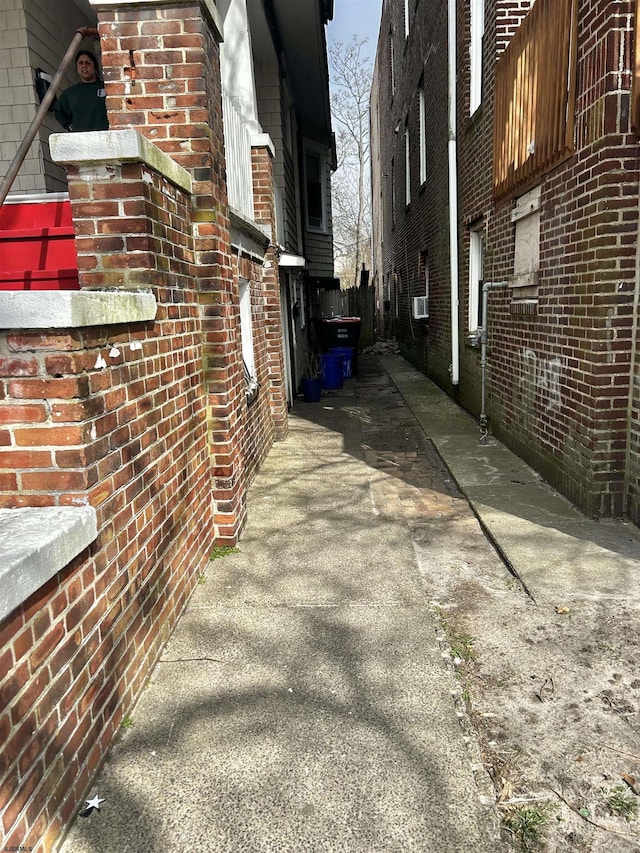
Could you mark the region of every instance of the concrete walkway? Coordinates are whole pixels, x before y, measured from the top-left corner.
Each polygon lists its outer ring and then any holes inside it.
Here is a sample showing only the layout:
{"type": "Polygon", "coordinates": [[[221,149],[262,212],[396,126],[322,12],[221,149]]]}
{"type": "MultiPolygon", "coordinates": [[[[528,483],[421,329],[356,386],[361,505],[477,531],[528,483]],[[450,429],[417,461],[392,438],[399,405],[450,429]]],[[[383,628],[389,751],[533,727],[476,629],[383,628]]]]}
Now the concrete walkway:
{"type": "Polygon", "coordinates": [[[501,847],[493,803],[473,740],[468,738],[454,696],[461,689],[445,659],[406,523],[406,514],[443,520],[469,509],[433,452],[433,465],[416,469],[417,453],[402,428],[402,418],[411,417],[388,392],[389,379],[366,381],[372,359],[361,361],[363,382],[348,381],[344,390],[325,395],[320,403],[296,406],[288,440],[274,447],[249,494],[249,522],[237,553],[213,561],[184,614],[146,692],[132,713],[133,726],[124,732],[90,793],[105,799],[100,811],[76,821],[63,847],[64,853],[172,853],[176,851],[295,851],[363,853],[496,853],[501,847]],[[404,499],[392,486],[411,484],[414,477],[419,498],[404,499]],[[376,495],[399,512],[379,512],[376,495]]]}
{"type": "Polygon", "coordinates": [[[629,606],[640,609],[640,537],[638,529],[630,523],[612,522],[600,523],[587,518],[553,489],[532,469],[492,436],[481,444],[478,423],[435,385],[399,356],[386,356],[381,362],[421,427],[431,440],[471,505],[485,530],[538,604],[570,603],[574,600],[623,601],[629,606]]]}

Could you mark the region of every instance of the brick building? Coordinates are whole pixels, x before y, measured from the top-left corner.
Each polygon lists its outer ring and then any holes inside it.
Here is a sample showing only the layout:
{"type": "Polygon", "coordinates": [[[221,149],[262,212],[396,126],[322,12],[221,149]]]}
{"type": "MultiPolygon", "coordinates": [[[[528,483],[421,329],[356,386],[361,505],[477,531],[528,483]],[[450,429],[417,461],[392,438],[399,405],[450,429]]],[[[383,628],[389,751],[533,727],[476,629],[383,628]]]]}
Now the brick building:
{"type": "Polygon", "coordinates": [[[397,334],[403,353],[479,418],[481,428],[487,427],[586,513],[596,517],[627,516],[640,524],[640,369],[638,353],[638,162],[636,54],[638,4],[634,1],[606,3],[595,0],[470,0],[384,0],[371,105],[375,276],[384,323],[397,334]]]}
{"type": "Polygon", "coordinates": [[[87,45],[101,56],[110,131],[61,134],[48,116],[0,214],[0,832],[6,845],[53,851],[88,789],[125,714],[131,709],[217,543],[235,543],[246,520],[246,491],[273,441],[287,434],[287,410],[296,389],[312,285],[333,276],[329,174],[333,158],[324,27],[332,12],[328,0],[69,0],[0,0],[4,66],[1,70],[4,169],[37,110],[34,77],[53,74],[77,26],[98,26],[101,42],[87,45]]]}

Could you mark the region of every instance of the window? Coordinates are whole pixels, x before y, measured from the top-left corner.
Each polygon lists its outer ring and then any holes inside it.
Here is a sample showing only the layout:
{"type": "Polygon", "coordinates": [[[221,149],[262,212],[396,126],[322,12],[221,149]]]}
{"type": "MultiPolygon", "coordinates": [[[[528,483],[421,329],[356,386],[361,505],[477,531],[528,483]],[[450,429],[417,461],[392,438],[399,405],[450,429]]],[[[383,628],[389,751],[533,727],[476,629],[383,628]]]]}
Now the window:
{"type": "Polygon", "coordinates": [[[484,31],[484,0],[471,0],[470,5],[471,23],[470,32],[470,114],[474,113],[481,103],[482,97],[482,46],[484,31]]]}
{"type": "Polygon", "coordinates": [[[306,213],[308,228],[315,230],[325,230],[325,214],[326,202],[325,198],[326,178],[326,160],[324,152],[319,149],[311,148],[305,148],[305,157],[306,213]]]}
{"type": "Polygon", "coordinates": [[[427,163],[426,150],[426,109],[424,87],[422,83],[419,90],[419,129],[420,181],[420,186],[426,182],[427,163]]]}
{"type": "Polygon", "coordinates": [[[407,39],[409,35],[410,27],[410,19],[409,0],[404,0],[404,19],[405,35],[405,39],[407,39]]]}
{"type": "Polygon", "coordinates": [[[391,163],[391,224],[393,230],[396,224],[396,193],[395,170],[395,158],[392,158],[391,163]]]}
{"type": "Polygon", "coordinates": [[[475,332],[484,323],[481,315],[482,307],[481,293],[483,278],[483,242],[482,223],[470,230],[469,265],[468,319],[468,332],[475,332]]]}
{"type": "Polygon", "coordinates": [[[515,224],[514,274],[510,282],[512,287],[525,287],[537,285],[540,256],[540,210],[541,188],[538,186],[517,199],[515,207],[512,213],[512,220],[515,224]]]}
{"type": "Polygon", "coordinates": [[[426,250],[420,251],[419,262],[419,277],[424,286],[422,295],[428,298],[429,296],[429,265],[428,254],[426,250]]]}
{"type": "Polygon", "coordinates": [[[408,120],[405,124],[405,201],[406,205],[409,205],[411,201],[411,182],[410,159],[410,137],[409,133],[408,120]]]}
{"type": "Polygon", "coordinates": [[[254,396],[258,389],[254,350],[250,284],[248,280],[241,279],[239,287],[240,303],[241,342],[245,377],[247,385],[246,392],[248,397],[254,396]]]}

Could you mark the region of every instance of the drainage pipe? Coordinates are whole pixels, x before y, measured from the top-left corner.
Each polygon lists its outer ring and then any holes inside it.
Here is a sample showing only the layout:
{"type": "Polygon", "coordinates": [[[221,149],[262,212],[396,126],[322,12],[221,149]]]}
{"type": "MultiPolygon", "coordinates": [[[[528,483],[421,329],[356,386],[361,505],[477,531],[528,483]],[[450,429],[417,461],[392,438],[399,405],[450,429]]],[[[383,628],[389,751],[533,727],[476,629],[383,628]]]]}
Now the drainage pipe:
{"type": "Polygon", "coordinates": [[[487,436],[487,427],[488,419],[486,411],[486,381],[487,363],[488,323],[488,295],[490,289],[509,286],[507,281],[500,282],[484,282],[482,288],[482,327],[480,331],[481,355],[481,408],[480,417],[481,441],[487,436]]]}
{"type": "Polygon", "coordinates": [[[19,171],[33,141],[54,99],[65,72],[71,63],[80,44],[85,37],[92,36],[98,40],[100,36],[97,28],[82,27],[77,30],[45,95],[36,114],[29,127],[11,163],[8,171],[0,187],[0,207],[3,204],[19,171]]]}
{"type": "Polygon", "coordinates": [[[458,315],[459,303],[458,235],[458,210],[457,197],[458,193],[457,176],[457,123],[456,112],[457,106],[456,69],[456,39],[457,35],[456,20],[456,0],[448,0],[448,164],[449,208],[450,264],[451,291],[451,380],[453,385],[459,385],[459,319],[458,315]]]}

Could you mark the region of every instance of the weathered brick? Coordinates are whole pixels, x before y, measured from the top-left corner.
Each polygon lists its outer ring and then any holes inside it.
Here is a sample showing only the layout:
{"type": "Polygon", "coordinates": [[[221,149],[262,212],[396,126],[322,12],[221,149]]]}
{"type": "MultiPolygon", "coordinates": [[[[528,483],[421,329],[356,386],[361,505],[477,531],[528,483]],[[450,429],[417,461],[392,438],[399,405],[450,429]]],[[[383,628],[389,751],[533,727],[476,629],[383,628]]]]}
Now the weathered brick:
{"type": "Polygon", "coordinates": [[[48,416],[47,408],[43,405],[32,404],[34,405],[17,404],[7,401],[0,404],[0,424],[33,423],[43,422],[47,420],[48,416]]]}
{"type": "MultiPolygon", "coordinates": [[[[45,406],[50,419],[29,427],[23,419],[0,431],[0,469],[20,476],[2,496],[14,505],[95,505],[100,530],[97,540],[0,630],[8,640],[13,669],[0,686],[0,706],[12,709],[22,742],[0,739],[0,770],[17,766],[25,774],[37,765],[43,784],[24,811],[45,850],[53,847],[65,821],[71,820],[116,729],[114,724],[138,697],[146,676],[198,577],[217,535],[234,542],[246,518],[245,492],[277,431],[286,431],[286,402],[283,391],[277,259],[270,248],[271,273],[258,260],[238,259],[230,249],[224,173],[218,48],[197,3],[192,8],[163,6],[99,11],[111,128],[136,126],[186,168],[198,172],[191,197],[146,166],[134,162],[114,167],[113,181],[87,180],[84,171],[70,165],[68,176],[82,287],[152,286],[159,306],[156,323],[83,328],[69,333],[15,333],[7,350],[18,360],[0,386],[2,404],[32,414],[45,406]],[[248,412],[240,357],[237,282],[240,269],[251,281],[256,317],[255,355],[262,391],[248,412]],[[129,58],[123,27],[134,51],[176,55],[174,67],[139,65],[135,105],[128,104],[121,77],[129,58]],[[218,396],[224,465],[213,475],[210,464],[214,436],[207,424],[209,382],[218,396]],[[201,310],[208,300],[212,317],[229,337],[213,340],[214,328],[202,325],[201,310]],[[212,493],[223,498],[225,512],[214,522],[212,493]],[[217,117],[215,128],[206,127],[208,104],[217,117]],[[203,219],[202,231],[193,228],[193,213],[203,219]],[[98,354],[108,360],[106,369],[95,368],[98,354]],[[161,44],[164,36],[180,37],[172,46],[161,44]],[[26,647],[28,632],[34,633],[33,647],[26,647]],[[121,353],[108,355],[114,342],[121,353]],[[269,304],[269,317],[257,310],[269,304]],[[22,662],[12,659],[17,647],[22,662]]],[[[256,161],[256,195],[265,196],[259,208],[261,222],[273,225],[271,160],[262,154],[256,161]]]]}

